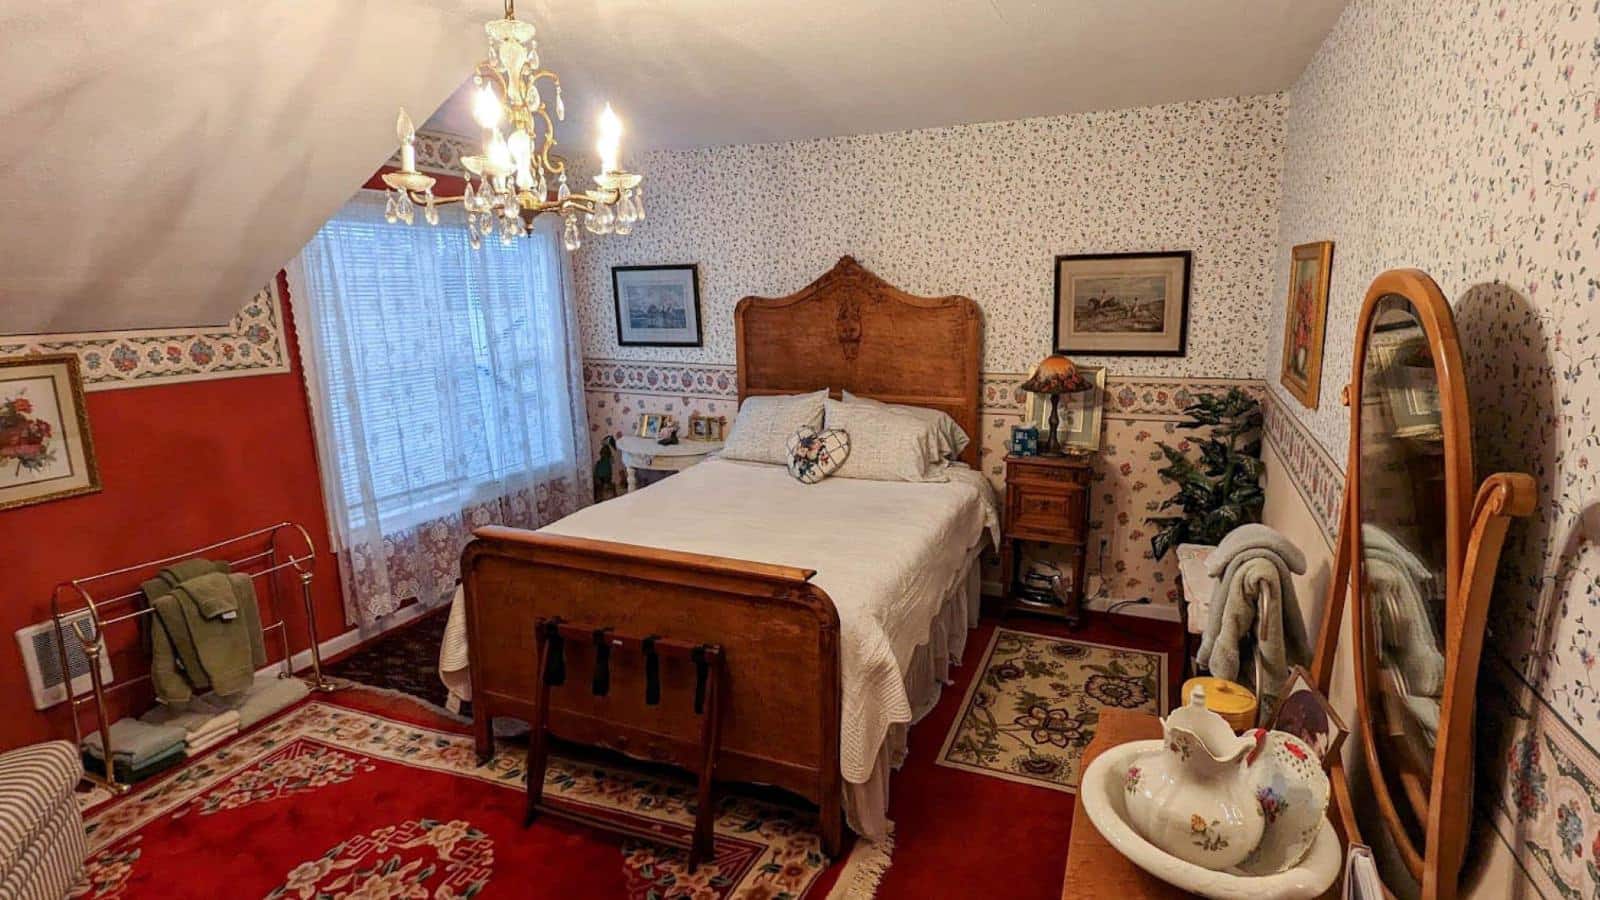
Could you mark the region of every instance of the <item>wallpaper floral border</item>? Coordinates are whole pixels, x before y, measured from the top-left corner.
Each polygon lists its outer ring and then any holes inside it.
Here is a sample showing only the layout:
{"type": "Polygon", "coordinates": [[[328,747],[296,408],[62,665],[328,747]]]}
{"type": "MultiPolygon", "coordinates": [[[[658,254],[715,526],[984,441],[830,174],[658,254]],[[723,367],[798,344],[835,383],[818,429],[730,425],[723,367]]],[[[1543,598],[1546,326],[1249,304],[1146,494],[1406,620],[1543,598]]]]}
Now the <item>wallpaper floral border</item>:
{"type": "Polygon", "coordinates": [[[1343,499],[1344,472],[1292,412],[1285,408],[1285,401],[1276,393],[1267,392],[1264,401],[1264,428],[1266,441],[1275,449],[1291,477],[1291,483],[1305,502],[1332,544],[1337,538],[1343,499]]]}
{"type": "Polygon", "coordinates": [[[226,326],[94,332],[50,335],[0,336],[0,358],[70,352],[78,355],[86,392],[151,385],[290,372],[288,348],[282,318],[282,307],[275,280],[256,293],[226,326]]]}
{"type": "MultiPolygon", "coordinates": [[[[1191,434],[1176,427],[1195,392],[1223,390],[1236,385],[1261,398],[1265,387],[1256,379],[1165,379],[1108,377],[1104,432],[1093,483],[1090,514],[1092,532],[1105,541],[1103,558],[1099,545],[1089,548],[1090,571],[1101,576],[1101,591],[1113,601],[1148,596],[1160,604],[1176,603],[1176,561],[1170,558],[1159,563],[1152,559],[1145,520],[1169,493],[1155,472],[1163,464],[1157,440],[1184,447],[1191,434]]],[[[737,412],[735,366],[585,359],[583,368],[592,444],[598,451],[600,437],[630,434],[640,413],[671,413],[682,419],[691,413],[732,417],[737,412]]],[[[1016,373],[985,373],[982,378],[980,466],[997,490],[1003,490],[1003,460],[1012,425],[1022,422],[1025,396],[1017,387],[1027,376],[1016,373]]]]}
{"type": "MultiPolygon", "coordinates": [[[[461,156],[480,153],[482,149],[466,138],[446,132],[427,130],[418,130],[414,145],[415,151],[415,166],[421,171],[456,176],[464,175],[464,170],[460,162],[461,156]]],[[[398,146],[385,165],[400,168],[400,152],[398,146]]]]}

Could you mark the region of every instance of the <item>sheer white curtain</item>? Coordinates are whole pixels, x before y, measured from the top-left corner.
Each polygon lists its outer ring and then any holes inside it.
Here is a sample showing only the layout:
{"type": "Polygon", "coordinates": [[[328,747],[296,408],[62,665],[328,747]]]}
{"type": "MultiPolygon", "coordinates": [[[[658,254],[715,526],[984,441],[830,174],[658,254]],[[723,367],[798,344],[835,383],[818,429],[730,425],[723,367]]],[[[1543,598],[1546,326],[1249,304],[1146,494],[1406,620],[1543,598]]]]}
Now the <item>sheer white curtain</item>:
{"type": "Polygon", "coordinates": [[[364,191],[324,225],[289,268],[291,301],[315,424],[320,468],[350,621],[365,624],[394,611],[409,597],[430,605],[448,598],[459,575],[459,555],[474,528],[487,524],[537,527],[579,508],[592,494],[575,309],[570,294],[570,275],[557,231],[549,222],[509,247],[488,239],[480,251],[468,247],[465,226],[412,226],[385,222],[383,194],[364,191]]]}

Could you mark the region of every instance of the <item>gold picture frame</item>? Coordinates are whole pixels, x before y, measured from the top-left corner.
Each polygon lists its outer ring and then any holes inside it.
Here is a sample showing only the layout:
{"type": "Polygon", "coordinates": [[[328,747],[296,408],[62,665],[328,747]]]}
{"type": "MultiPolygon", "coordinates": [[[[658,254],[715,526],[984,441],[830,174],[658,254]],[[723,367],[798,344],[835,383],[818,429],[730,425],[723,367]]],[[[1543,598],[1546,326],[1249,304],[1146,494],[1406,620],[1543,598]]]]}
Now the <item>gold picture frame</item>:
{"type": "Polygon", "coordinates": [[[0,360],[0,509],[8,509],[101,491],[102,487],[88,421],[78,358],[74,353],[17,357],[0,360]]]}
{"type": "MultiPolygon", "coordinates": [[[[1084,453],[1098,451],[1101,441],[1107,372],[1103,366],[1077,366],[1078,372],[1093,384],[1092,390],[1060,395],[1058,437],[1059,445],[1067,451],[1084,453]]],[[[1029,392],[1025,414],[1025,424],[1035,425],[1039,430],[1039,443],[1043,446],[1049,431],[1048,421],[1050,409],[1048,396],[1029,392]]]]}
{"type": "Polygon", "coordinates": [[[723,441],[726,422],[726,416],[704,416],[697,414],[690,414],[687,439],[695,441],[716,442],[723,441]]]}
{"type": "Polygon", "coordinates": [[[1289,269],[1280,382],[1302,405],[1313,410],[1318,408],[1333,242],[1321,241],[1297,245],[1292,249],[1289,269]]]}

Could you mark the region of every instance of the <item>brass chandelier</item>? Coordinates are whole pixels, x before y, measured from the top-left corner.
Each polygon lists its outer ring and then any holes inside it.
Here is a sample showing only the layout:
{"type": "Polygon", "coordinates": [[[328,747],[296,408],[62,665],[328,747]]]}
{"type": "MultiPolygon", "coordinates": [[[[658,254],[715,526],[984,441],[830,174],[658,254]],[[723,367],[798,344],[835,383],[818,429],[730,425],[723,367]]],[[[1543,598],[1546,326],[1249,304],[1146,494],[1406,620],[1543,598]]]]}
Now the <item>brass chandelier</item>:
{"type": "Polygon", "coordinates": [[[428,224],[438,225],[437,206],[461,202],[466,214],[470,244],[477,249],[482,239],[498,233],[503,244],[531,231],[536,216],[553,212],[563,217],[563,244],[569,252],[581,246],[580,216],[584,230],[594,234],[628,234],[645,216],[640,185],[643,176],[622,171],[619,161],[622,124],[608,103],[599,119],[596,149],[602,171],[593,179],[597,187],[573,193],[569,185],[565,159],[551,153],[556,144],[554,121],[564,120],[565,109],[558,75],[540,65],[533,24],[515,18],[514,0],[505,0],[504,17],[484,24],[491,53],[474,70],[473,116],[484,132],[483,154],[461,157],[467,183],[461,196],[441,197],[432,192],[436,179],[415,169],[415,125],[401,108],[396,129],[401,142],[401,171],[385,173],[382,178],[391,190],[386,207],[387,221],[412,223],[419,205],[428,224]],[[540,91],[542,81],[551,101],[540,91]]]}

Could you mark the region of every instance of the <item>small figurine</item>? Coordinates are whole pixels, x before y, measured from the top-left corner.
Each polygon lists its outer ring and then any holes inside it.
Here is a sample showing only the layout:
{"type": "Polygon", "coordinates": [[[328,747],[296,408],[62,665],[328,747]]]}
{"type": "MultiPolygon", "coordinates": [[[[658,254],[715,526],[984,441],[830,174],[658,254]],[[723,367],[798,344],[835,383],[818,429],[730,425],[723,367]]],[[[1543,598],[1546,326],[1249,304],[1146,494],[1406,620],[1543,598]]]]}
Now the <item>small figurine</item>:
{"type": "Polygon", "coordinates": [[[613,436],[608,435],[602,441],[596,461],[593,468],[593,489],[594,501],[598,503],[620,495],[622,491],[617,482],[617,477],[622,468],[620,451],[613,436]]]}
{"type": "Polygon", "coordinates": [[[662,426],[657,442],[659,445],[668,446],[679,443],[678,432],[678,425],[675,423],[662,426]]]}

